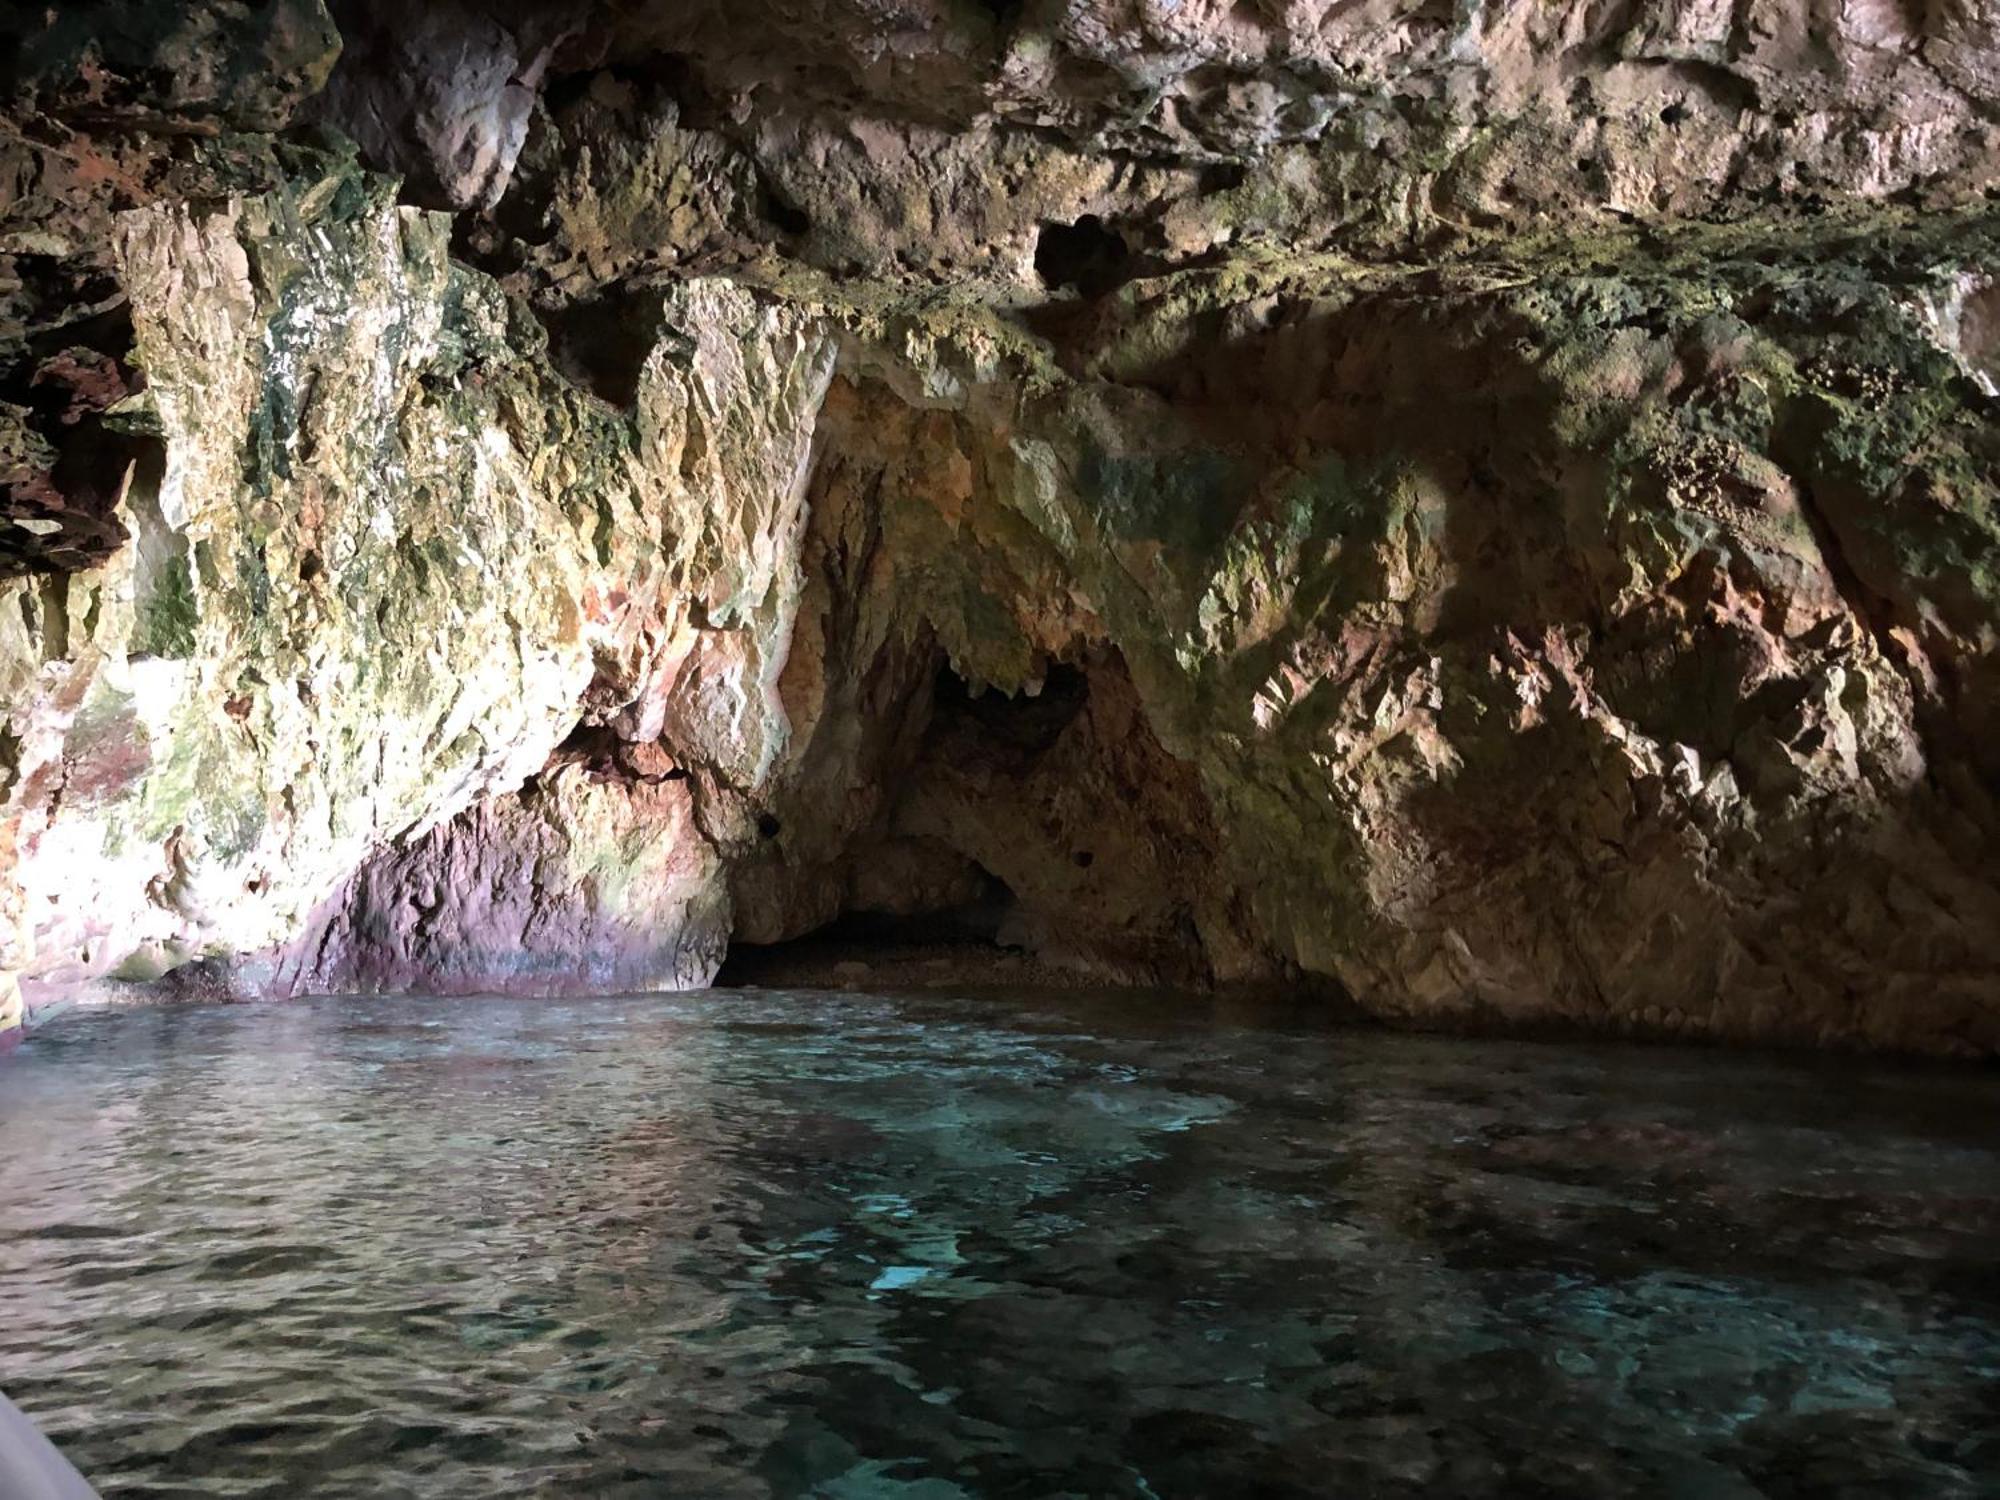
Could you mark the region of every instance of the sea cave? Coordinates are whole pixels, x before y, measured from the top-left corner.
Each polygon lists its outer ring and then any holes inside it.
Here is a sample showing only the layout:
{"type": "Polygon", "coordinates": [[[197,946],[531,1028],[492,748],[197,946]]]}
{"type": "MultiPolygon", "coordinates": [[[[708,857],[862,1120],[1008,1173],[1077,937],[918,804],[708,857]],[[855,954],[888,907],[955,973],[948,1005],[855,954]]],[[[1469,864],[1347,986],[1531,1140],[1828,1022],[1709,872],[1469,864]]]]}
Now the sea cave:
{"type": "Polygon", "coordinates": [[[2000,4],[1177,0],[49,0],[0,13],[0,1500],[521,1497],[1879,1500],[2000,1494],[2000,171],[2000,4]]]}

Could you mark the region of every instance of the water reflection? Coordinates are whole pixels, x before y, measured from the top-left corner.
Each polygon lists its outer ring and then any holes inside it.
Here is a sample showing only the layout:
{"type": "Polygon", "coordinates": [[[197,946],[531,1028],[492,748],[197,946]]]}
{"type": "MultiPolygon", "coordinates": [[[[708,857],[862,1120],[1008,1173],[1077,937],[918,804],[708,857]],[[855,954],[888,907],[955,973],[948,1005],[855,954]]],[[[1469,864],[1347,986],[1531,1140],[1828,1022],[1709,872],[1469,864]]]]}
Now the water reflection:
{"type": "Polygon", "coordinates": [[[812,995],[715,995],[545,1003],[355,1000],[77,1015],[40,1036],[0,1074],[0,1379],[109,1496],[1037,1496],[1400,1495],[1975,1496],[2000,1486],[2000,1082],[1981,1074],[1812,1066],[1670,1051],[1557,1048],[1325,1032],[1267,1017],[1078,998],[943,1001],[812,995]]]}

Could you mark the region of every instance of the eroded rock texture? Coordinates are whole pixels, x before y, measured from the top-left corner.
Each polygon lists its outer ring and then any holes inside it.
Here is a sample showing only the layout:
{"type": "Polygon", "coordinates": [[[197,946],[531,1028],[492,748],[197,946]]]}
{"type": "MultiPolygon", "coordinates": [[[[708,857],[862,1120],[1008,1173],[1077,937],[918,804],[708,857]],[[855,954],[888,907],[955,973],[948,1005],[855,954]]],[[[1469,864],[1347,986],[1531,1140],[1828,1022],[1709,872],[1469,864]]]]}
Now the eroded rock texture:
{"type": "Polygon", "coordinates": [[[1141,984],[1285,983],[1425,1022],[1524,1022],[1990,1054],[2000,1042],[2000,452],[1996,189],[2000,13],[1989,6],[1227,6],[1106,3],[554,7],[509,0],[161,7],[103,1],[7,18],[0,248],[0,1027],[29,1001],[120,981],[241,991],[642,989],[706,984],[731,950],[839,930],[951,932],[1056,972],[1141,984]]]}

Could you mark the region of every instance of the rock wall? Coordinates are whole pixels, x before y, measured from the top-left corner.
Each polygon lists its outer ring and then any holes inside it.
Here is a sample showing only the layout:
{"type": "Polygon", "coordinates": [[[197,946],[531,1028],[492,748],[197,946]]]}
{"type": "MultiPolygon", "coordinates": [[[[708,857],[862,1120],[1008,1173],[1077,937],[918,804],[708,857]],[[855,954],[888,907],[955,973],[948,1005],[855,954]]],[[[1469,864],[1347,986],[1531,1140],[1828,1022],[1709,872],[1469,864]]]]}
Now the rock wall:
{"type": "Polygon", "coordinates": [[[708,983],[734,943],[776,944],[861,919],[975,932],[1056,972],[1137,984],[1281,983],[1429,1024],[1535,1024],[1990,1055],[2000,1038],[2000,449],[1992,15],[1653,8],[1303,14],[1096,4],[871,12],[774,0],[757,35],[699,7],[505,5],[184,7],[173,17],[109,1],[13,21],[0,291],[0,1030],[29,1003],[118,983],[255,993],[673,988],[708,983]]]}

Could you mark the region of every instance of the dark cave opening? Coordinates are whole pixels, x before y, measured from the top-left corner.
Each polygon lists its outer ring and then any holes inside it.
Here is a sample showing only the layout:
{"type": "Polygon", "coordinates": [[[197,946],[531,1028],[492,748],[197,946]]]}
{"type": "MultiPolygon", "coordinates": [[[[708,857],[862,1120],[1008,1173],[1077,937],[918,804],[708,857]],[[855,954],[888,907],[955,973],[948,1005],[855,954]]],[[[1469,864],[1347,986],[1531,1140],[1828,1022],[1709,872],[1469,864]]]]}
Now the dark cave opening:
{"type": "Polygon", "coordinates": [[[668,747],[658,741],[631,741],[609,727],[586,719],[578,723],[552,753],[545,771],[566,764],[580,764],[592,778],[622,780],[630,783],[655,785],[688,779],[688,770],[679,764],[668,747]]]}
{"type": "Polygon", "coordinates": [[[1125,237],[1095,214],[1085,214],[1070,224],[1046,223],[1039,232],[1034,258],[1036,273],[1049,290],[1072,290],[1089,300],[1110,292],[1131,277],[1134,254],[1125,237]]]}
{"type": "Polygon", "coordinates": [[[814,227],[811,217],[768,180],[759,183],[759,207],[763,217],[785,237],[796,239],[809,235],[814,227]]]}
{"type": "Polygon", "coordinates": [[[1025,9],[1025,0],[975,0],[976,6],[990,16],[998,33],[1004,38],[1013,28],[1025,9]]]}
{"type": "Polygon", "coordinates": [[[552,308],[537,307],[533,310],[548,332],[550,358],[566,376],[614,406],[627,410],[634,405],[645,364],[658,343],[663,297],[656,289],[613,286],[594,298],[552,308]]]}
{"type": "Polygon", "coordinates": [[[985,746],[1018,760],[1032,758],[1049,749],[1087,703],[1090,681],[1081,666],[1055,661],[1047,666],[1038,689],[1011,694],[996,690],[975,690],[947,664],[940,668],[933,688],[932,722],[928,738],[932,754],[941,743],[954,736],[971,736],[985,746]]]}
{"type": "Polygon", "coordinates": [[[1203,165],[1198,172],[1198,191],[1205,196],[1232,191],[1242,186],[1248,175],[1248,168],[1241,161],[1223,161],[1203,165]]]}
{"type": "Polygon", "coordinates": [[[132,362],[133,329],[130,305],[114,283],[91,274],[68,283],[47,256],[18,256],[16,291],[27,307],[77,300],[94,310],[30,333],[0,357],[0,405],[12,410],[18,424],[9,463],[0,466],[0,579],[38,572],[67,573],[95,568],[120,550],[130,538],[119,510],[128,483],[150,483],[166,462],[163,442],[110,414],[122,400],[145,386],[132,362]]]}
{"type": "Polygon", "coordinates": [[[690,128],[705,128],[726,117],[726,110],[707,86],[694,59],[684,53],[650,50],[595,64],[552,72],[541,90],[543,106],[550,115],[561,115],[585,102],[601,81],[617,83],[644,99],[670,99],[678,106],[680,121],[690,128]]]}
{"type": "MultiPolygon", "coordinates": [[[[985,864],[973,829],[958,837],[912,836],[897,830],[895,804],[849,848],[842,910],[816,928],[776,942],[732,941],[717,986],[835,983],[865,974],[874,982],[955,982],[1002,976],[1034,961],[1023,936],[1034,923],[1021,894],[985,864]]],[[[942,661],[931,684],[929,721],[921,743],[899,776],[907,796],[912,788],[972,774],[980,778],[982,802],[998,796],[1009,810],[1025,795],[1030,776],[1087,707],[1090,681],[1081,665],[1048,663],[1033,691],[1010,692],[973,686],[942,661]]],[[[773,842],[781,828],[779,817],[764,810],[753,823],[760,842],[773,842]]],[[[1092,868],[1092,851],[1066,848],[1057,858],[1077,872],[1092,868]]]]}
{"type": "Polygon", "coordinates": [[[767,943],[733,941],[713,983],[720,988],[835,982],[851,975],[917,977],[928,971],[953,978],[982,971],[1021,955],[1003,936],[1017,900],[1005,883],[981,869],[976,892],[967,899],[937,908],[907,911],[852,909],[798,937],[767,943]]]}

